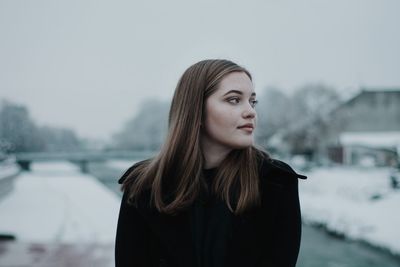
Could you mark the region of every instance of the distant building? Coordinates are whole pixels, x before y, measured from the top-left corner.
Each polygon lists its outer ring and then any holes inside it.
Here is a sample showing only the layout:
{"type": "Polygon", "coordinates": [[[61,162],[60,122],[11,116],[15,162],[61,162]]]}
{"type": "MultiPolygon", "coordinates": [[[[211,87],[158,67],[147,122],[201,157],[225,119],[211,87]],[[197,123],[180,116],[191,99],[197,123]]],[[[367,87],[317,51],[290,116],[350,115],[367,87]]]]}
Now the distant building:
{"type": "Polygon", "coordinates": [[[351,164],[388,165],[398,163],[400,150],[400,88],[395,88],[391,89],[364,89],[359,93],[347,101],[342,104],[331,113],[331,123],[329,133],[327,137],[328,147],[328,155],[331,160],[338,163],[351,164]]]}

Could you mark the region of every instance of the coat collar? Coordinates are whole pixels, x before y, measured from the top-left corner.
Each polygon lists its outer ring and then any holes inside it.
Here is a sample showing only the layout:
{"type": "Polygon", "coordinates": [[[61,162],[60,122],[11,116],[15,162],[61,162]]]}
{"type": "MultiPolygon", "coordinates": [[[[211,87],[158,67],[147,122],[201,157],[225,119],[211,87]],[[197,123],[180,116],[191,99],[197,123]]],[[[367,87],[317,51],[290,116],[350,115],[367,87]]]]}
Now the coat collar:
{"type": "Polygon", "coordinates": [[[295,171],[294,171],[292,167],[291,167],[286,163],[276,159],[268,158],[264,160],[264,164],[266,165],[267,169],[285,173],[288,174],[289,174],[300,179],[307,179],[307,176],[299,174],[295,171]]]}

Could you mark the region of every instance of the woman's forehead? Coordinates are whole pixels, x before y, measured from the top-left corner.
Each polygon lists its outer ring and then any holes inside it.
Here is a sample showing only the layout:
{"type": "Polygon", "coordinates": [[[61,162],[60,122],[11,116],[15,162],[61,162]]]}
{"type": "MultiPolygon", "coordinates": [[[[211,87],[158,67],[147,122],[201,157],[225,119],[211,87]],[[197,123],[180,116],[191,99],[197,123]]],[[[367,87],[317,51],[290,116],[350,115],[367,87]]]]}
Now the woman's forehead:
{"type": "Polygon", "coordinates": [[[221,81],[217,89],[217,93],[220,95],[224,95],[232,93],[234,94],[238,94],[255,95],[254,87],[252,82],[249,77],[245,72],[234,72],[225,76],[221,81]]]}

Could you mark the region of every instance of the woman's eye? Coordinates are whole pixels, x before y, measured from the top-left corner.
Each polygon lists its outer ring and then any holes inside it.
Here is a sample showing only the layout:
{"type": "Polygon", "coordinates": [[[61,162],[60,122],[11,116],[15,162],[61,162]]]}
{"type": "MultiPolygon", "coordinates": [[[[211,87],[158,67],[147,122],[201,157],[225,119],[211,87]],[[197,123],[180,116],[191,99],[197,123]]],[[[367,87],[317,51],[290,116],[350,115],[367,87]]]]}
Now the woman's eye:
{"type": "Polygon", "coordinates": [[[238,104],[240,101],[240,99],[236,97],[228,99],[228,102],[234,104],[238,104]]]}
{"type": "Polygon", "coordinates": [[[259,100],[250,100],[250,103],[253,108],[257,105],[258,101],[259,100]]]}

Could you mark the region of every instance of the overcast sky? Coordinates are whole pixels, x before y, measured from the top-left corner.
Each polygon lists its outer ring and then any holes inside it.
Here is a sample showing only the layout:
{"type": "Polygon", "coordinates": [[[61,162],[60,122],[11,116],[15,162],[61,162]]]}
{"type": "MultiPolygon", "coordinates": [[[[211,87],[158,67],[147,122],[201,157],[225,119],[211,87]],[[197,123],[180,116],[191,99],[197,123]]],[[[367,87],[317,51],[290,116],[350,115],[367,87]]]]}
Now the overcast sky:
{"type": "Polygon", "coordinates": [[[120,129],[125,121],[134,115],[140,102],[150,98],[170,99],[179,77],[186,68],[197,61],[208,58],[225,58],[233,60],[249,69],[254,77],[257,92],[268,86],[277,86],[289,93],[308,82],[322,82],[335,87],[342,91],[356,90],[360,87],[400,87],[400,1],[372,0],[329,0],[289,1],[284,0],[212,1],[69,1],[36,1],[0,0],[0,97],[28,106],[32,116],[38,123],[75,129],[80,136],[103,138],[120,129]]]}

